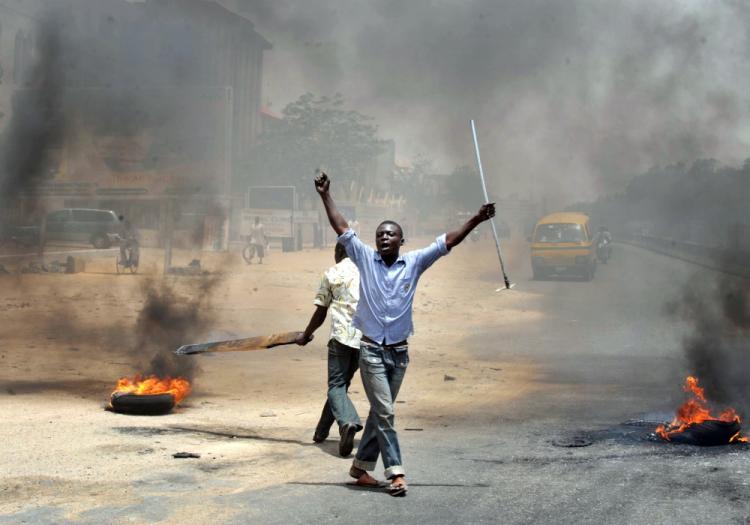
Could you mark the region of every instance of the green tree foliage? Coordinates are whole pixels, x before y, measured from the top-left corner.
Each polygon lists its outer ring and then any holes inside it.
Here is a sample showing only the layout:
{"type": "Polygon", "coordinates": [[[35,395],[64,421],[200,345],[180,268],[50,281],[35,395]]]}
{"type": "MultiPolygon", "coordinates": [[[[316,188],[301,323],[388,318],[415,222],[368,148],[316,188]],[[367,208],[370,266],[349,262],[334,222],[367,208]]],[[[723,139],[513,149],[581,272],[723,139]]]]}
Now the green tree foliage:
{"type": "Polygon", "coordinates": [[[750,158],[741,166],[723,166],[713,159],[699,159],[691,164],[682,163],[653,168],[646,173],[633,178],[623,192],[602,197],[592,203],[578,203],[568,208],[588,212],[597,225],[607,225],[615,234],[624,235],[640,233],[707,244],[728,244],[739,227],[745,236],[750,234],[750,220],[747,209],[750,198],[750,158]]]}
{"type": "Polygon", "coordinates": [[[419,155],[412,160],[410,167],[399,167],[394,172],[391,187],[393,192],[403,196],[410,207],[416,210],[421,216],[429,211],[433,211],[441,205],[444,194],[444,188],[440,187],[439,180],[435,178],[432,161],[423,155],[419,155]]]}
{"type": "Polygon", "coordinates": [[[343,97],[339,94],[329,97],[316,97],[308,92],[282,110],[284,120],[264,131],[252,151],[251,158],[246,167],[248,182],[267,184],[303,186],[311,182],[314,168],[321,167],[328,171],[336,182],[336,189],[346,188],[353,179],[364,184],[368,171],[377,156],[384,151],[384,142],[377,137],[377,127],[371,118],[356,111],[345,109],[343,97]]]}

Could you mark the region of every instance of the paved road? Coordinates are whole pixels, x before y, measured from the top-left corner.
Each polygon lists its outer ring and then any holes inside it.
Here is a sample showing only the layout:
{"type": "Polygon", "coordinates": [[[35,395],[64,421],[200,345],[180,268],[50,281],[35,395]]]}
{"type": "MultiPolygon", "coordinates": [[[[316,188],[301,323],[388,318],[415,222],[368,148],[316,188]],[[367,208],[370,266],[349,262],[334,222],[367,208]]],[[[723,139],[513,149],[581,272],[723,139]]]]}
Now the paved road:
{"type": "Polygon", "coordinates": [[[321,480],[232,495],[222,502],[240,509],[236,522],[290,523],[595,523],[750,523],[750,452],[744,447],[722,447],[708,450],[662,444],[648,439],[654,425],[620,424],[629,420],[667,418],[681,398],[677,388],[686,374],[680,344],[681,327],[665,317],[663,304],[696,278],[712,278],[688,264],[632,247],[618,246],[611,264],[600,266],[594,282],[562,281],[532,281],[526,265],[512,269],[520,287],[539,294],[527,299],[529,308],[539,307],[547,314],[541,325],[513,332],[489,329],[466,340],[477,359],[502,356],[531,358],[541,367],[543,387],[535,394],[489,412],[470,414],[466,419],[418,433],[402,432],[405,458],[410,466],[411,492],[404,500],[342,486],[339,472],[321,473],[321,480]],[[554,445],[574,443],[576,439],[587,447],[569,448],[554,445]]]}
{"type": "MultiPolygon", "coordinates": [[[[407,498],[392,498],[381,491],[360,490],[342,480],[342,461],[324,461],[313,477],[302,476],[294,482],[254,490],[240,489],[219,471],[165,477],[156,472],[138,483],[139,504],[98,506],[80,514],[74,523],[177,523],[180,506],[212,493],[201,505],[216,512],[213,523],[505,523],[616,524],[635,523],[750,523],[750,451],[743,446],[702,449],[660,443],[649,437],[655,421],[667,419],[682,398],[678,388],[687,370],[680,343],[685,327],[666,317],[663,305],[698,280],[711,280],[713,275],[689,264],[633,247],[617,246],[611,264],[600,266],[593,283],[570,280],[532,281],[525,259],[511,272],[524,294],[497,301],[497,318],[503,317],[503,305],[543,312],[542,318],[532,323],[496,325],[469,335],[463,343],[477,361],[530,361],[538,372],[529,394],[488,409],[468,411],[462,417],[425,420],[421,431],[400,431],[411,488],[407,498]]],[[[26,509],[0,518],[0,523],[68,523],[61,512],[50,506],[26,509]]],[[[309,457],[309,443],[299,443],[297,456],[309,457]]],[[[269,465],[250,462],[245,467],[269,469],[269,465]]],[[[487,275],[488,287],[496,283],[496,275],[487,275]]]]}

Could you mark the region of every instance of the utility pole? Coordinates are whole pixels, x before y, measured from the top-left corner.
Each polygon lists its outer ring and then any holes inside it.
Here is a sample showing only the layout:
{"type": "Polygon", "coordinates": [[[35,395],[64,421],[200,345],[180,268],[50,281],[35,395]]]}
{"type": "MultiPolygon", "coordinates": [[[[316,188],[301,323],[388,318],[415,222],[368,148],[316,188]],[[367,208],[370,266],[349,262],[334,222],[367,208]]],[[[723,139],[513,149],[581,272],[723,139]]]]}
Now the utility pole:
{"type": "Polygon", "coordinates": [[[164,221],[163,233],[164,237],[164,264],[163,273],[166,275],[171,267],[172,259],[172,245],[174,226],[174,202],[172,198],[168,198],[162,202],[162,217],[164,221]]]}

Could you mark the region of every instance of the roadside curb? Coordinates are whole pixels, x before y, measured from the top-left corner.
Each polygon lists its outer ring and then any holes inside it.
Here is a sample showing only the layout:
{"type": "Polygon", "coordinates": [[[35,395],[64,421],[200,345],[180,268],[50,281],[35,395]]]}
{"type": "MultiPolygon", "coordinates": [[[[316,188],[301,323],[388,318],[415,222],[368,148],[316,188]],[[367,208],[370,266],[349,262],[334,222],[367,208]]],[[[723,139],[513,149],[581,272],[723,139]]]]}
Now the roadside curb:
{"type": "Polygon", "coordinates": [[[619,239],[615,242],[622,244],[629,245],[656,253],[704,268],[742,278],[750,278],[750,268],[741,265],[729,263],[723,264],[708,256],[700,256],[688,254],[677,249],[668,247],[668,240],[662,240],[663,246],[656,245],[653,243],[648,243],[640,242],[635,239],[619,239]]]}

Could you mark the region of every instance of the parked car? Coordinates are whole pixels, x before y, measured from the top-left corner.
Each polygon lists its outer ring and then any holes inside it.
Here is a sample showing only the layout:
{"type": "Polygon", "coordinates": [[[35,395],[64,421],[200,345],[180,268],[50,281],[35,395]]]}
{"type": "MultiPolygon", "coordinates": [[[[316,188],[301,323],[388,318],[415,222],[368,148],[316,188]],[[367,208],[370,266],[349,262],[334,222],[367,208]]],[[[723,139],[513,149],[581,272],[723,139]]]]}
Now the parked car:
{"type": "MultiPolygon", "coordinates": [[[[111,210],[72,208],[68,208],[49,212],[46,217],[46,240],[90,242],[95,248],[109,248],[117,238],[121,226],[117,214],[111,210]]],[[[38,242],[39,234],[39,226],[23,226],[15,229],[16,236],[32,242],[38,242]]]]}
{"type": "Polygon", "coordinates": [[[534,278],[539,279],[552,274],[577,273],[583,276],[587,280],[593,279],[596,267],[596,250],[595,239],[590,229],[589,218],[585,213],[567,212],[548,215],[539,220],[536,225],[531,239],[531,262],[534,278]]]}

